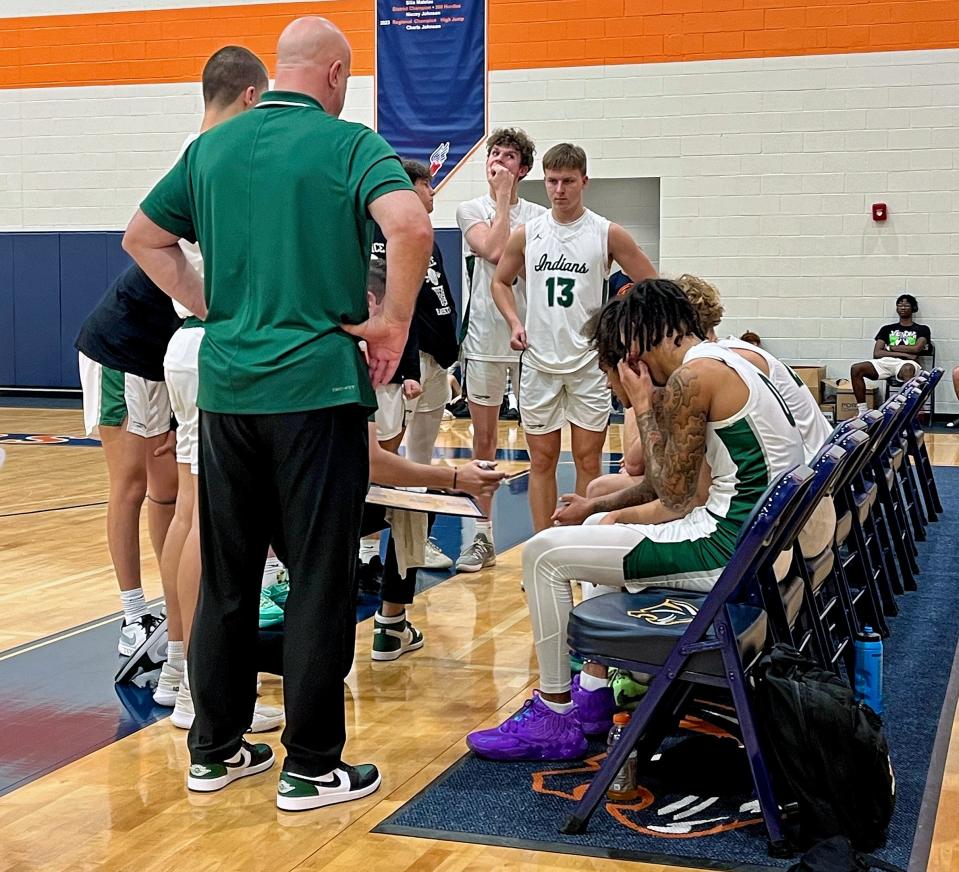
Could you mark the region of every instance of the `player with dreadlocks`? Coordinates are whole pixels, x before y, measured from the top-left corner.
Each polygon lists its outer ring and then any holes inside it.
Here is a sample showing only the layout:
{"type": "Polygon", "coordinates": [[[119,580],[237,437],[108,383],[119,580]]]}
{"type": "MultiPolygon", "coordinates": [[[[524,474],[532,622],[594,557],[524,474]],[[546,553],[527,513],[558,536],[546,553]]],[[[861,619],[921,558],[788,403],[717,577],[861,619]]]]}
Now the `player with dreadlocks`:
{"type": "Polygon", "coordinates": [[[498,728],[471,733],[467,743],[479,756],[504,760],[573,759],[587,753],[586,735],[608,729],[614,705],[603,667],[589,662],[577,682],[571,682],[566,641],[572,579],[586,579],[601,585],[635,592],[647,586],[667,586],[699,591],[710,591],[731,555],[742,525],[775,475],[803,462],[803,446],[791,414],[774,387],[738,354],[705,339],[695,310],[675,282],[648,278],[622,297],[608,302],[592,326],[600,364],[624,406],[633,408],[647,457],[644,482],[600,500],[602,513],[591,516],[583,527],[555,527],[539,533],[526,544],[523,556],[524,578],[540,671],[540,689],[521,711],[498,728]],[[636,523],[633,514],[656,500],[677,518],[663,523],[636,523]],[[705,505],[697,505],[697,485],[704,460],[712,473],[705,505]],[[655,386],[664,388],[653,412],[655,386]]]}

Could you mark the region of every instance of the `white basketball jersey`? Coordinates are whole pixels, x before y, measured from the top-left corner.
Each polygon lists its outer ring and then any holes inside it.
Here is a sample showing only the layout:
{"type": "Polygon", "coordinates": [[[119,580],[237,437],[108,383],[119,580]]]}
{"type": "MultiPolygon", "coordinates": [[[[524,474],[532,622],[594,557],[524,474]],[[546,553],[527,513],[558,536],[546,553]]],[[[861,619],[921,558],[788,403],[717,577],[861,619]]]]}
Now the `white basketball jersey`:
{"type": "Polygon", "coordinates": [[[522,363],[542,371],[560,374],[574,372],[595,360],[597,356],[582,331],[587,320],[605,301],[609,264],[608,241],[609,221],[588,209],[572,224],[560,224],[550,211],[527,223],[525,265],[527,280],[527,309],[525,322],[528,345],[522,363]]]}
{"type": "Polygon", "coordinates": [[[789,367],[763,349],[735,338],[719,340],[719,344],[728,349],[742,349],[759,354],[768,363],[770,380],[782,396],[793,415],[803,443],[805,458],[807,463],[815,456],[832,433],[832,427],[822,413],[814,398],[807,387],[789,367]]]}
{"type": "MultiPolygon", "coordinates": [[[[469,299],[464,311],[462,352],[466,359],[495,362],[513,362],[518,360],[520,353],[510,348],[511,331],[506,321],[496,307],[491,295],[491,283],[496,266],[474,252],[466,239],[467,230],[479,223],[491,224],[496,214],[496,201],[488,194],[461,204],[457,211],[457,223],[463,235],[464,254],[469,278],[469,299]]],[[[520,199],[510,209],[510,232],[546,211],[543,206],[520,199]]],[[[526,288],[523,278],[517,278],[513,286],[518,316],[523,320],[526,310],[526,288]]]]}
{"type": "Polygon", "coordinates": [[[772,383],[762,372],[733,351],[713,342],[701,342],[686,353],[683,363],[688,364],[697,359],[708,358],[719,360],[734,370],[748,388],[749,397],[743,408],[729,419],[707,423],[706,458],[712,471],[712,480],[706,503],[707,510],[719,519],[724,519],[738,526],[746,519],[770,483],[778,474],[804,462],[802,441],[793,417],[785,402],[772,383]]]}

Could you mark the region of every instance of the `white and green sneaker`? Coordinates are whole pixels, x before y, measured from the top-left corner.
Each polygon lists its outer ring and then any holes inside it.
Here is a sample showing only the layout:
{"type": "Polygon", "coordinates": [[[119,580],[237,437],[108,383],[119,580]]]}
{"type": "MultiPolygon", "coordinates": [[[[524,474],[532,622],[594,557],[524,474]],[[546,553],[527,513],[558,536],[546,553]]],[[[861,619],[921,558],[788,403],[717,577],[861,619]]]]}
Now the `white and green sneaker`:
{"type": "Polygon", "coordinates": [[[221,763],[192,763],[188,771],[187,786],[189,790],[199,792],[211,792],[220,790],[235,780],[268,770],[275,762],[274,752],[269,745],[261,743],[254,745],[242,740],[240,750],[229,759],[221,763]]]}
{"type": "Polygon", "coordinates": [[[377,790],[381,782],[381,775],[374,764],[361,764],[357,766],[343,765],[326,775],[316,778],[299,775],[284,770],[278,783],[276,803],[278,808],[285,811],[300,811],[314,809],[362,798],[377,790]]]}
{"type": "Polygon", "coordinates": [[[384,618],[378,611],[374,617],[374,628],[372,644],[371,659],[375,661],[392,661],[397,659],[405,653],[422,648],[424,643],[424,636],[406,618],[404,614],[395,618],[384,618]]]}

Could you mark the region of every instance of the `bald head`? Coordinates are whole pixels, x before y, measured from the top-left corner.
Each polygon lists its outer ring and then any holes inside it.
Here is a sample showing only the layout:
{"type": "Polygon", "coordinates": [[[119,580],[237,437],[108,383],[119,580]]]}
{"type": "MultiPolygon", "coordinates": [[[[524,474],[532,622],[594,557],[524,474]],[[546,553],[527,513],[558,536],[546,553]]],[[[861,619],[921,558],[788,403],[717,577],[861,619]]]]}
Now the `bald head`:
{"type": "Polygon", "coordinates": [[[351,48],[343,32],[329,20],[318,16],[309,16],[293,20],[281,34],[277,46],[276,89],[305,93],[317,99],[331,115],[339,115],[344,103],[351,62],[351,48]]]}

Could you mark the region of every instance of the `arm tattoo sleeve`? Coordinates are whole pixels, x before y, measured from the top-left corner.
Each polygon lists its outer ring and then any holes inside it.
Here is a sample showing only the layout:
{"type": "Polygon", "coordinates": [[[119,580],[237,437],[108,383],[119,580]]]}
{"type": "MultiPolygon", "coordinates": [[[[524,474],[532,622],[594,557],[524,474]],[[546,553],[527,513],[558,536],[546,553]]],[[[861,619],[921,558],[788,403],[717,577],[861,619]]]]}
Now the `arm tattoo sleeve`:
{"type": "Polygon", "coordinates": [[[706,398],[703,384],[699,376],[687,367],[681,367],[670,378],[663,392],[661,404],[658,408],[637,415],[637,422],[646,453],[646,481],[667,508],[678,511],[686,509],[695,497],[701,467],[705,454],[706,418],[706,398]]]}
{"type": "Polygon", "coordinates": [[[645,504],[653,501],[658,498],[656,493],[645,479],[643,482],[607,496],[597,499],[594,505],[597,512],[607,512],[645,504]]]}

